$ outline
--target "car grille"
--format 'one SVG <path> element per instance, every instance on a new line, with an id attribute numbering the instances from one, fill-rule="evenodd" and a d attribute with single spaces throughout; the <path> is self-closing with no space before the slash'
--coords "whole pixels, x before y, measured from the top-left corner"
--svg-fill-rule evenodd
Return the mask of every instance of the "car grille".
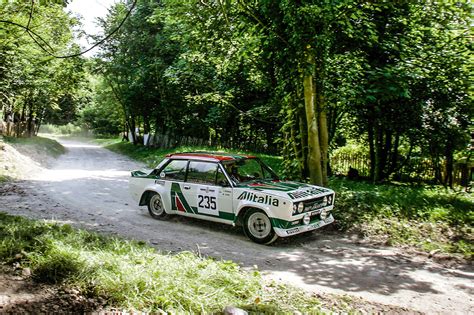
<path id="1" fill-rule="evenodd" d="M 332 205 L 334 201 L 334 194 L 328 194 L 328 195 L 320 197 L 302 201 L 295 204 L 294 207 L 293 215 L 298 215 L 298 214 L 311 212 L 313 215 L 318 214 L 319 214 L 321 209 L 328 206 Z M 295 207 L 297 207 L 303 203 L 304 207 L 303 211 L 301 212 L 297 212 Z M 329 198 L 330 202 L 326 203 L 324 202 L 324 198 Z"/>
<path id="2" fill-rule="evenodd" d="M 303 200 L 304 207 L 304 211 L 302 212 L 305 212 L 317 210 L 330 205 L 332 204 L 334 197 L 334 195 L 328 195 L 326 196 L 320 197 L 304 201 Z M 323 203 L 323 199 L 326 197 L 328 197 L 331 196 L 331 202 L 327 204 Z"/>

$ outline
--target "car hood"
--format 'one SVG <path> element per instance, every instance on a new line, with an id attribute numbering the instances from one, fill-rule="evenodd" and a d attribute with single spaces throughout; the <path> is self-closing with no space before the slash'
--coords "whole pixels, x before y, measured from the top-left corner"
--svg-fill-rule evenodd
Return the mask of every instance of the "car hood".
<path id="1" fill-rule="evenodd" d="M 318 195 L 322 195 L 334 192 L 331 190 L 323 187 L 296 182 L 291 181 L 269 180 L 264 180 L 260 181 L 255 181 L 238 185 L 239 188 L 245 188 L 254 191 L 256 191 L 276 196 L 287 198 L 292 200 L 305 199 L 315 197 Z"/>

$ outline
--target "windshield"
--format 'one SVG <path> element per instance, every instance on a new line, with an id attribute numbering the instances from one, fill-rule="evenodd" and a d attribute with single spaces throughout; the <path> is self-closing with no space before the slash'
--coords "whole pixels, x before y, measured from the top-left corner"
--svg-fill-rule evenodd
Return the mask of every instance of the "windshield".
<path id="1" fill-rule="evenodd" d="M 223 163 L 224 167 L 226 170 L 231 180 L 237 185 L 242 184 L 253 181 L 264 180 L 277 180 L 278 177 L 271 169 L 258 159 L 254 158 L 247 158 Z"/>

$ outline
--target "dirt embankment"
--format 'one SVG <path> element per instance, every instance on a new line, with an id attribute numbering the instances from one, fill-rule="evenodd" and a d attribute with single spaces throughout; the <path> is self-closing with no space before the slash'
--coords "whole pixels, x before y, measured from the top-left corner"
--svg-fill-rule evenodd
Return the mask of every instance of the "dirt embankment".
<path id="1" fill-rule="evenodd" d="M 250 242 L 243 234 L 240 229 L 204 221 L 175 217 L 166 222 L 153 220 L 144 208 L 138 207 L 129 196 L 127 189 L 129 171 L 142 165 L 97 146 L 77 141 L 61 140 L 68 152 L 56 161 L 51 169 L 45 169 L 29 180 L 7 185 L 0 193 L 3 206 L 0 210 L 12 214 L 38 219 L 51 219 L 106 233 L 117 234 L 129 238 L 142 240 L 162 250 L 174 252 L 185 250 L 194 251 L 220 259 L 232 260 L 248 267 L 257 266 L 268 278 L 294 285 L 321 296 L 344 295 L 353 300 L 362 299 L 379 306 L 378 311 L 388 311 L 381 305 L 392 305 L 394 310 L 401 311 L 452 314 L 465 314 L 474 312 L 473 286 L 474 271 L 471 265 L 451 267 L 435 262 L 428 257 L 407 253 L 402 249 L 370 246 L 348 236 L 322 230 L 281 240 L 271 246 L 263 246 Z"/>

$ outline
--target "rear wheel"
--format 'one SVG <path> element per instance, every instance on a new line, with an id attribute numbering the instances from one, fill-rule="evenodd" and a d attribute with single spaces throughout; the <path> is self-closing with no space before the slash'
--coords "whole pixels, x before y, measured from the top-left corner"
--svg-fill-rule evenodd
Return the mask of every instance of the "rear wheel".
<path id="1" fill-rule="evenodd" d="M 156 193 L 154 193 L 150 196 L 149 197 L 147 206 L 150 214 L 153 218 L 162 220 L 166 218 L 168 215 L 165 211 L 161 196 Z"/>
<path id="2" fill-rule="evenodd" d="M 244 219 L 244 226 L 243 226 L 245 234 L 253 241 L 260 244 L 270 244 L 274 242 L 278 237 L 274 231 L 269 218 L 263 211 L 256 209 L 251 209 L 245 214 Z"/>

